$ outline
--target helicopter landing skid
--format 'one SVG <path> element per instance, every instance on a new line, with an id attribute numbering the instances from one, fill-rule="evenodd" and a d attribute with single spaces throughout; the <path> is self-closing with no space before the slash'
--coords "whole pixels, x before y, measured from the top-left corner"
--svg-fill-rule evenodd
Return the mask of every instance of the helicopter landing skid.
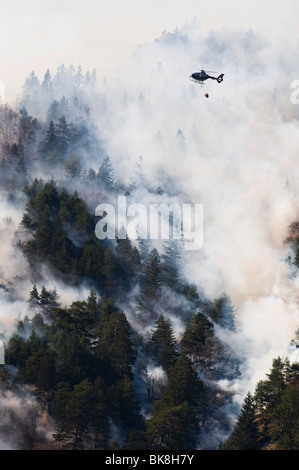
<path id="1" fill-rule="evenodd" d="M 190 81 L 194 81 L 193 82 L 202 86 L 204 86 L 204 83 L 198 80 L 194 79 L 191 77 L 190 76 Z"/>

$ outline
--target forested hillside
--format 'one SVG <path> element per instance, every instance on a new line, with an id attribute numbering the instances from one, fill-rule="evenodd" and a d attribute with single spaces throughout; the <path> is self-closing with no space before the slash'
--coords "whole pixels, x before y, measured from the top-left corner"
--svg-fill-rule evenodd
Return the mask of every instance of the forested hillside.
<path id="1" fill-rule="evenodd" d="M 164 202 L 183 190 L 177 181 L 162 173 L 159 180 L 148 180 L 142 158 L 138 158 L 129 178 L 121 178 L 112 158 L 106 152 L 107 133 L 101 132 L 100 122 L 104 122 L 108 105 L 105 93 L 96 91 L 96 73 L 83 72 L 81 68 L 60 66 L 53 75 L 47 70 L 41 82 L 33 72 L 26 78 L 22 98 L 15 108 L 4 104 L 0 109 L 1 154 L 0 159 L 1 204 L 8 209 L 1 233 L 3 252 L 13 249 L 14 255 L 1 272 L 1 294 L 4 307 L 10 317 L 1 319 L 2 336 L 6 342 L 5 362 L 0 371 L 0 441 L 3 448 L 28 449 L 148 449 L 298 449 L 299 435 L 298 365 L 273 357 L 273 367 L 267 379 L 258 383 L 254 395 L 248 393 L 240 411 L 234 400 L 234 388 L 226 385 L 241 376 L 244 360 L 243 353 L 233 346 L 237 328 L 232 301 L 224 291 L 212 299 L 197 285 L 186 280 L 183 273 L 185 254 L 181 240 L 170 239 L 158 244 L 149 240 L 124 238 L 98 240 L 95 233 L 96 222 L 95 207 L 102 203 L 114 203 L 120 195 L 133 200 L 146 194 L 145 201 Z M 295 262 L 298 266 L 298 237 L 290 242 L 297 248 Z M 182 132 L 175 135 L 184 148 Z M 174 38 L 163 37 L 166 42 Z"/>

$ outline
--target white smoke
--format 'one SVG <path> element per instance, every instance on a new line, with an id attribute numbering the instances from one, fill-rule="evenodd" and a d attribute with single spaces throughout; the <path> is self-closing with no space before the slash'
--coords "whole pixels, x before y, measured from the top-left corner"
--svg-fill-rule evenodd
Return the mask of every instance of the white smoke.
<path id="1" fill-rule="evenodd" d="M 0 450 L 18 450 L 26 447 L 24 440 L 24 436 L 30 441 L 37 437 L 39 438 L 40 442 L 47 442 L 52 435 L 54 430 L 53 420 L 49 416 L 45 404 L 42 405 L 36 398 L 29 387 L 23 386 L 22 389 L 8 390 L 0 390 L 1 407 L 0 416 L 1 421 L 0 434 Z"/>
<path id="2" fill-rule="evenodd" d="M 237 329 L 233 332 L 217 329 L 217 335 L 245 360 L 240 378 L 218 383 L 225 389 L 233 392 L 237 403 L 241 403 L 248 390 L 253 390 L 257 382 L 268 372 L 274 357 L 289 354 L 289 347 L 298 327 L 298 280 L 285 261 L 290 252 L 284 242 L 290 225 L 299 215 L 298 173 L 297 156 L 299 140 L 298 126 L 299 108 L 290 102 L 291 82 L 299 76 L 294 68 L 297 46 L 290 37 L 288 44 L 272 43 L 270 39 L 252 31 L 233 31 L 226 28 L 212 32 L 204 32 L 195 20 L 179 30 L 164 34 L 155 42 L 138 48 L 129 62 L 120 68 L 103 83 L 91 109 L 92 116 L 96 116 L 100 137 L 113 163 L 118 178 L 128 183 L 136 161 L 142 155 L 147 171 L 146 176 L 154 188 L 161 185 L 168 197 L 176 191 L 176 201 L 204 204 L 204 245 L 202 250 L 184 253 L 182 263 L 183 275 L 210 299 L 218 298 L 224 293 L 230 297 L 234 307 Z M 13 319 L 28 309 L 27 299 L 32 283 L 26 276 L 28 269 L 27 261 L 11 240 L 24 211 L 19 211 L 5 201 L 1 201 L 0 237 L 4 250 L 1 260 L 1 282 L 19 292 L 12 302 L 4 294 L 0 304 L 1 324 L 11 331 Z M 44 267 L 39 290 L 44 282 L 48 289 L 56 288 L 63 305 L 89 294 L 84 286 L 81 291 L 68 289 L 52 277 Z M 223 84 L 210 81 L 202 88 L 187 79 L 196 67 L 225 73 Z M 151 203 L 149 191 L 136 191 L 138 202 Z M 179 321 L 174 326 L 181 334 L 182 326 Z M 179 181 L 180 191 L 172 185 Z M 93 159 L 86 166 L 95 167 Z M 292 348 L 291 357 L 296 357 Z"/>
<path id="3" fill-rule="evenodd" d="M 182 192 L 195 203 L 202 203 L 204 207 L 204 245 L 202 250 L 185 254 L 184 274 L 212 299 L 225 293 L 230 296 L 235 307 L 237 330 L 233 340 L 246 356 L 243 376 L 231 385 L 242 398 L 270 368 L 274 357 L 287 354 L 288 348 L 298 326 L 298 280 L 290 275 L 290 269 L 285 261 L 290 252 L 284 242 L 290 224 L 299 217 L 297 152 L 299 142 L 298 125 L 299 109 L 290 102 L 291 82 L 295 79 L 294 60 L 297 45 L 290 40 L 286 53 L 286 44 L 280 46 L 258 33 L 251 31 L 233 31 L 226 28 L 205 34 L 195 21 L 172 33 L 165 33 L 154 43 L 138 48 L 131 60 L 104 83 L 102 90 L 106 103 L 105 124 L 98 115 L 99 128 L 106 138 L 107 150 L 119 174 L 127 175 L 140 154 L 148 168 L 147 177 L 158 184 L 163 174 L 180 181 Z M 203 88 L 187 80 L 194 66 L 225 73 L 224 83 L 207 82 Z M 210 96 L 208 100 L 204 95 L 207 91 Z"/>

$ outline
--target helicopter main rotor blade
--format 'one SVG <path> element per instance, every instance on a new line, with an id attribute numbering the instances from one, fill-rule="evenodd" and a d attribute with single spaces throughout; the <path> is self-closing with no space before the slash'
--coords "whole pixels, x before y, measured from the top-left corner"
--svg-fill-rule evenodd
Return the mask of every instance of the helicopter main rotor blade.
<path id="1" fill-rule="evenodd" d="M 210 71 L 203 69 L 199 67 L 192 67 L 192 70 L 197 70 L 201 72 L 202 71 L 204 71 L 206 73 L 218 73 L 215 71 Z"/>

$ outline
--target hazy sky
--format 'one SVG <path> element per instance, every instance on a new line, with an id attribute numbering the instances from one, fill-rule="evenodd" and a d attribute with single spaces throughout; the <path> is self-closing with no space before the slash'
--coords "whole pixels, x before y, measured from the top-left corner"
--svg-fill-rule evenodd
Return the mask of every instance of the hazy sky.
<path id="1" fill-rule="evenodd" d="M 59 64 L 78 66 L 79 62 L 84 70 L 96 68 L 100 79 L 107 75 L 109 71 L 128 58 L 134 51 L 137 45 L 151 41 L 159 37 L 163 30 L 172 31 L 176 26 L 180 27 L 196 17 L 200 20 L 204 31 L 224 26 L 234 28 L 249 28 L 258 29 L 277 40 L 290 31 L 297 31 L 298 5 L 297 0 L 216 0 L 212 2 L 199 0 L 83 0 L 0 0 L 0 19 L 1 59 L 0 78 L 5 84 L 6 98 L 11 100 L 20 89 L 25 77 L 33 70 L 42 78 L 48 67 L 53 74 Z"/>

